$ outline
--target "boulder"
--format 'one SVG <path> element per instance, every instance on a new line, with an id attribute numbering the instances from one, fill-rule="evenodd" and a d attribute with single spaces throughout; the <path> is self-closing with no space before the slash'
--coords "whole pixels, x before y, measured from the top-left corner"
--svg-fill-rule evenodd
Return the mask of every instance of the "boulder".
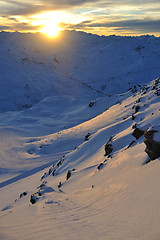
<path id="1" fill-rule="evenodd" d="M 22 198 L 22 197 L 27 195 L 27 192 L 24 192 L 20 194 L 20 198 Z"/>
<path id="2" fill-rule="evenodd" d="M 85 141 L 88 141 L 90 136 L 90 133 L 88 133 L 85 137 Z"/>
<path id="3" fill-rule="evenodd" d="M 141 106 L 136 106 L 135 109 L 135 113 L 137 113 L 139 111 L 140 107 Z"/>
<path id="4" fill-rule="evenodd" d="M 97 168 L 99 170 L 103 167 L 103 163 L 100 163 Z"/>
<path id="5" fill-rule="evenodd" d="M 146 145 L 146 147 L 145 151 L 148 155 L 151 160 L 154 160 L 160 157 L 160 138 L 158 142 L 157 138 L 155 142 L 154 137 L 155 133 L 156 133 L 160 132 L 156 130 L 148 130 L 150 131 L 146 131 L 144 134 L 145 138 L 144 142 Z"/>
<path id="6" fill-rule="evenodd" d="M 144 133 L 144 131 L 136 127 L 133 132 L 132 135 L 137 139 L 139 139 Z"/>
<path id="7" fill-rule="evenodd" d="M 68 170 L 66 178 L 67 181 L 71 176 L 71 172 L 73 171 L 69 170 Z"/>
<path id="8" fill-rule="evenodd" d="M 34 204 L 35 204 L 37 199 L 35 195 L 33 194 L 32 193 L 30 200 L 31 203 Z"/>
<path id="9" fill-rule="evenodd" d="M 108 142 L 108 143 L 105 144 L 105 155 L 103 156 L 108 156 L 113 150 L 112 144 Z"/>

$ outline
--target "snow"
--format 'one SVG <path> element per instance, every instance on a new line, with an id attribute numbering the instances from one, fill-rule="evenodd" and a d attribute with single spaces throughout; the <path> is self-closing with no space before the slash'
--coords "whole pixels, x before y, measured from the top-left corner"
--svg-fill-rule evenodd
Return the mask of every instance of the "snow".
<path id="1" fill-rule="evenodd" d="M 159 65 L 160 61 L 160 39 L 153 36 L 129 37 L 110 36 L 106 37 L 71 31 L 73 32 L 64 31 L 60 40 L 48 41 L 39 34 L 0 33 L 0 69 L 1 73 L 0 94 L 0 194 L 0 240 L 27 240 L 70 239 L 131 240 L 135 239 L 142 240 L 158 239 L 160 234 L 159 225 L 159 216 L 160 212 L 159 193 L 160 170 L 159 158 L 148 163 L 148 156 L 145 151 L 144 134 L 137 140 L 132 134 L 136 126 L 142 130 L 152 129 L 158 131 L 154 135 L 154 140 L 159 142 L 160 94 Z M 113 147 L 109 155 L 105 155 L 105 146 L 107 142 Z M 31 198 L 36 201 L 31 203 Z"/>

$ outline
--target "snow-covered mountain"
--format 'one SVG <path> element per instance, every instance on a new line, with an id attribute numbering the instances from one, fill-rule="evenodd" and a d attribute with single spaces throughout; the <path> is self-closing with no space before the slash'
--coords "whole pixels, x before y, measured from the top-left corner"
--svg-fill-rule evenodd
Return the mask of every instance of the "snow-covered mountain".
<path id="1" fill-rule="evenodd" d="M 1 54 L 0 59 L 1 80 L 0 85 L 0 111 L 4 112 L 8 110 L 20 110 L 32 106 L 47 97 L 51 96 L 64 95 L 79 98 L 83 98 L 88 101 L 98 97 L 124 92 L 135 85 L 141 83 L 145 83 L 159 77 L 160 59 L 160 39 L 153 36 L 131 37 L 123 37 L 111 36 L 107 37 L 88 34 L 81 32 L 72 32 L 64 31 L 59 39 L 51 41 L 38 34 L 30 34 L 12 33 L 0 32 L 0 50 Z"/>
<path id="2" fill-rule="evenodd" d="M 159 195 L 160 125 L 160 55 L 160 39 L 153 36 L 129 37 L 106 36 L 101 37 L 80 32 L 71 32 L 63 31 L 60 40 L 49 41 L 39 34 L 0 33 L 0 68 L 1 72 L 0 91 L 0 157 L 1 161 L 0 176 L 0 192 L 1 197 L 0 206 L 0 239 L 28 240 L 35 239 L 40 240 L 53 238 L 59 240 L 63 239 L 128 240 L 158 240 L 160 235 L 159 224 L 160 205 L 159 200 Z"/>

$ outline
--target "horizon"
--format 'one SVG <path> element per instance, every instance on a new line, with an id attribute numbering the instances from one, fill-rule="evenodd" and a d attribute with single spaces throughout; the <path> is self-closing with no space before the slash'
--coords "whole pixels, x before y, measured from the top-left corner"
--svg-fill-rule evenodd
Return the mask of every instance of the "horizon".
<path id="1" fill-rule="evenodd" d="M 78 33 L 87 34 L 100 37 L 113 37 L 111 36 L 119 37 L 123 37 L 121 38 L 125 37 L 129 38 L 134 37 L 132 38 L 140 37 L 144 37 L 146 36 L 151 37 L 160 38 L 160 36 L 157 36 L 153 34 L 148 34 L 132 35 L 120 35 L 116 34 L 104 35 L 102 33 L 102 35 L 94 33 L 91 33 L 80 30 L 73 30 L 63 29 L 65 30 L 60 30 L 56 36 L 50 36 L 42 32 L 38 31 L 33 32 L 31 31 L 12 31 L 0 30 L 0 33 L 7 33 L 11 34 L 9 33 L 17 34 L 15 33 L 22 34 L 31 34 L 36 35 L 34 34 L 39 34 L 43 37 L 45 38 L 43 39 L 47 39 L 51 41 L 54 40 L 52 41 L 57 41 L 61 38 L 61 34 L 64 32 L 74 32 Z"/>
<path id="2" fill-rule="evenodd" d="M 113 1 L 103 0 L 98 1 L 92 0 L 83 0 L 79 1 L 75 0 L 64 0 L 60 2 L 57 0 L 46 0 L 48 1 L 40 0 L 36 1 L 36 3 L 32 0 L 22 0 L 24 1 L 17 0 L 13 1 L 7 0 L 8 1 L 1 0 L 0 21 L 0 31 L 7 31 L 12 32 L 16 31 L 21 32 L 41 32 L 50 37 L 54 37 L 58 35 L 59 31 L 64 30 L 71 30 L 82 31 L 88 33 L 107 36 L 111 35 L 126 36 L 155 35 L 153 36 L 160 37 L 160 4 L 158 0 L 151 1 L 141 1 L 140 4 L 138 0 L 134 1 L 129 0 L 117 1 L 115 4 Z"/>

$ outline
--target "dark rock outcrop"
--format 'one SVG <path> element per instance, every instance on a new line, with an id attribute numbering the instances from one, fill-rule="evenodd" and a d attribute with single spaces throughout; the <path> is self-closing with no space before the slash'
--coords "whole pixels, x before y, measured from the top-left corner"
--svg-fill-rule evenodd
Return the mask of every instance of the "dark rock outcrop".
<path id="1" fill-rule="evenodd" d="M 139 139 L 144 133 L 144 131 L 136 127 L 132 134 L 136 139 Z"/>
<path id="2" fill-rule="evenodd" d="M 154 160 L 160 157 L 160 140 L 159 142 L 155 141 L 154 140 L 153 138 L 155 133 L 159 131 L 153 130 L 149 130 L 151 131 L 146 131 L 144 135 L 145 137 L 144 143 L 146 144 L 146 148 L 145 151 L 148 155 L 151 160 Z"/>
<path id="3" fill-rule="evenodd" d="M 31 203 L 34 204 L 35 204 L 37 199 L 35 195 L 33 194 L 32 193 L 30 200 Z"/>
<path id="4" fill-rule="evenodd" d="M 67 181 L 71 176 L 71 172 L 73 171 L 69 170 L 68 170 L 66 178 Z"/>
<path id="5" fill-rule="evenodd" d="M 99 170 L 103 167 L 103 163 L 100 163 L 97 168 Z"/>
<path id="6" fill-rule="evenodd" d="M 63 183 L 59 182 L 58 187 L 59 188 L 63 185 L 61 184 Z"/>
<path id="7" fill-rule="evenodd" d="M 88 106 L 91 108 L 91 106 L 92 108 L 95 103 L 95 101 L 91 101 L 93 102 L 90 102 Z"/>
<path id="8" fill-rule="evenodd" d="M 112 144 L 110 143 L 106 143 L 105 146 L 105 155 L 103 156 L 108 156 L 113 150 Z"/>
<path id="9" fill-rule="evenodd" d="M 22 198 L 22 197 L 27 195 L 27 192 L 24 192 L 20 194 L 20 198 Z"/>
<path id="10" fill-rule="evenodd" d="M 135 113 L 137 113 L 139 111 L 140 107 L 141 106 L 136 106 L 135 109 Z"/>
<path id="11" fill-rule="evenodd" d="M 85 137 L 85 141 L 88 141 L 90 136 L 90 133 L 88 133 Z"/>

